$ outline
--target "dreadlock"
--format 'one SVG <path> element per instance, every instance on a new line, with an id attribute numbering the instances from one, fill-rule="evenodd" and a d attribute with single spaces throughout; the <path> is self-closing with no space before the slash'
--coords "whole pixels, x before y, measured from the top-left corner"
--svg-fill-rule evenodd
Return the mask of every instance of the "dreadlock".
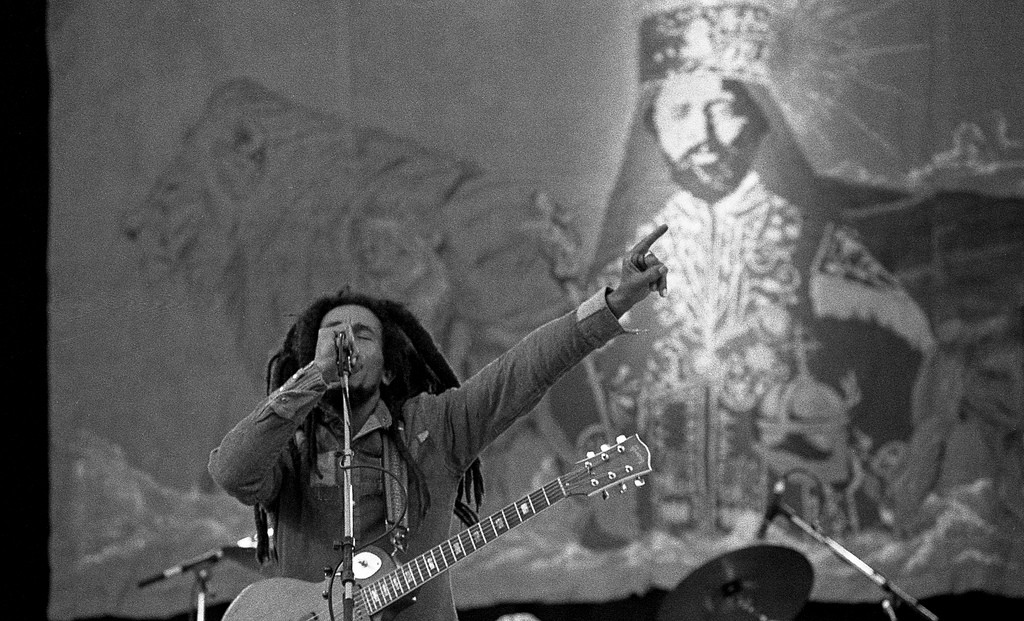
<path id="1" fill-rule="evenodd" d="M 382 324 L 384 367 L 392 373 L 393 379 L 389 384 L 381 386 L 381 399 L 392 414 L 392 424 L 386 431 L 410 469 L 409 512 L 422 520 L 431 504 L 425 475 L 414 460 L 399 430 L 399 424 L 404 422 L 403 405 L 410 398 L 422 393 L 438 394 L 461 384 L 428 332 L 403 304 L 354 292 L 346 287 L 335 294 L 318 298 L 299 316 L 288 332 L 282 346 L 270 359 L 267 366 L 266 390 L 269 395 L 301 368 L 314 359 L 319 329 L 323 318 L 330 310 L 342 305 L 358 305 L 371 311 Z M 479 458 L 472 462 L 458 485 L 454 513 L 467 527 L 477 523 L 484 490 Z M 323 420 L 324 412 L 316 406 L 302 424 L 307 442 L 306 455 L 300 455 L 296 443 L 289 443 L 293 460 L 305 459 L 309 467 L 318 474 L 316 428 Z M 254 509 L 257 532 L 257 557 L 261 562 L 275 553 L 269 548 L 268 517 L 276 508 L 256 505 Z"/>

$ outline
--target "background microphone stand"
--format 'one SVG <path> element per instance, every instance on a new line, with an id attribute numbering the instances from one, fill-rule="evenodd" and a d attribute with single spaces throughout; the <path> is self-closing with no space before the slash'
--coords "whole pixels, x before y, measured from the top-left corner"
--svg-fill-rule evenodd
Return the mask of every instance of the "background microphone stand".
<path id="1" fill-rule="evenodd" d="M 343 382 L 343 419 L 344 439 L 342 468 L 344 497 L 344 537 L 342 545 L 341 577 L 344 589 L 343 608 L 343 621 L 352 621 L 354 604 L 354 572 L 353 565 L 354 537 L 352 471 L 353 451 L 351 445 L 351 408 L 349 392 L 349 379 L 355 359 L 355 344 L 352 329 L 349 325 L 346 330 L 336 335 L 337 361 L 340 376 Z"/>
<path id="2" fill-rule="evenodd" d="M 224 557 L 224 551 L 221 547 L 207 552 L 138 582 L 137 587 L 142 588 L 154 583 L 189 571 L 193 572 L 196 583 L 195 587 L 194 618 L 198 621 L 204 621 L 207 607 L 209 567 Z"/>
<path id="3" fill-rule="evenodd" d="M 891 599 L 895 597 L 912 608 L 922 617 L 931 621 L 938 621 L 938 617 L 922 605 L 915 599 L 840 544 L 826 535 L 817 527 L 804 520 L 783 502 L 777 502 L 777 511 L 782 514 L 794 524 L 818 541 L 831 549 L 834 554 L 860 571 L 888 594 L 882 602 L 883 608 L 891 621 L 895 621 L 896 617 Z"/>
<path id="4" fill-rule="evenodd" d="M 195 581 L 194 601 L 190 601 L 190 605 L 194 607 L 190 617 L 196 621 L 204 621 L 207 607 L 207 601 L 210 594 L 208 583 L 212 566 L 223 559 L 231 559 L 248 566 L 252 564 L 252 569 L 259 569 L 255 556 L 255 538 L 251 537 L 239 541 L 237 544 L 213 549 L 146 578 L 137 583 L 139 589 L 171 577 L 189 572 L 193 573 Z"/>

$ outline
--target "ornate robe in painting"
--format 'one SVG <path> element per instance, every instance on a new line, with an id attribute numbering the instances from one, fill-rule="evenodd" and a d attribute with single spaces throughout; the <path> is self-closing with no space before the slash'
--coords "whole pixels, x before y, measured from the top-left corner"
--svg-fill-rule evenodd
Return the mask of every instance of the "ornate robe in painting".
<path id="1" fill-rule="evenodd" d="M 920 308 L 842 220 L 843 209 L 897 202 L 906 196 L 891 189 L 840 182 L 817 174 L 806 160 L 758 65 L 766 49 L 756 43 L 766 35 L 767 13 L 756 4 L 724 3 L 708 6 L 678 2 L 678 8 L 653 14 L 641 25 L 641 97 L 619 175 L 608 209 L 589 282 L 602 283 L 608 260 L 639 232 L 664 221 L 671 228 L 655 249 L 670 268 L 669 296 L 629 319 L 638 330 L 640 342 L 613 344 L 596 355 L 588 390 L 601 417 L 582 433 L 636 431 L 653 442 L 655 476 L 633 521 L 603 520 L 607 540 L 640 535 L 623 531 L 622 523 L 681 536 L 690 531 L 730 533 L 739 516 L 762 510 L 769 486 L 780 477 L 788 481 L 787 499 L 835 533 L 853 534 L 870 527 L 896 529 L 890 485 L 906 458 L 912 426 L 911 401 L 921 362 L 933 348 L 930 325 Z"/>

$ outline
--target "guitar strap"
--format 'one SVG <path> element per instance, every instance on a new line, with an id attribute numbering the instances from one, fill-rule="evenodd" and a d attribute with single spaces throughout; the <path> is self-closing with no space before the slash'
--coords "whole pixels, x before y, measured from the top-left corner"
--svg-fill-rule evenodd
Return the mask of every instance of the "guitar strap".
<path id="1" fill-rule="evenodd" d="M 393 476 L 384 476 L 386 515 L 386 527 L 396 526 L 391 535 L 391 542 L 396 552 L 404 552 L 409 523 L 408 510 L 404 508 L 408 501 L 406 492 L 408 479 L 407 465 L 401 457 L 398 448 L 387 433 L 381 434 L 383 441 L 383 468 Z M 400 422 L 398 431 L 404 438 L 404 427 Z"/>

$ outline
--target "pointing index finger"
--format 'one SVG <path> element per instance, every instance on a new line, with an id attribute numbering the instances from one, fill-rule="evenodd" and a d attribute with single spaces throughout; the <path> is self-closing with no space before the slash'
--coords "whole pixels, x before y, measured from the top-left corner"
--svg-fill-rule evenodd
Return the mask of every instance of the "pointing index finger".
<path id="1" fill-rule="evenodd" d="M 661 224 L 650 233 L 643 238 L 631 249 L 630 254 L 637 255 L 646 255 L 653 243 L 665 233 L 668 228 L 668 224 Z"/>

